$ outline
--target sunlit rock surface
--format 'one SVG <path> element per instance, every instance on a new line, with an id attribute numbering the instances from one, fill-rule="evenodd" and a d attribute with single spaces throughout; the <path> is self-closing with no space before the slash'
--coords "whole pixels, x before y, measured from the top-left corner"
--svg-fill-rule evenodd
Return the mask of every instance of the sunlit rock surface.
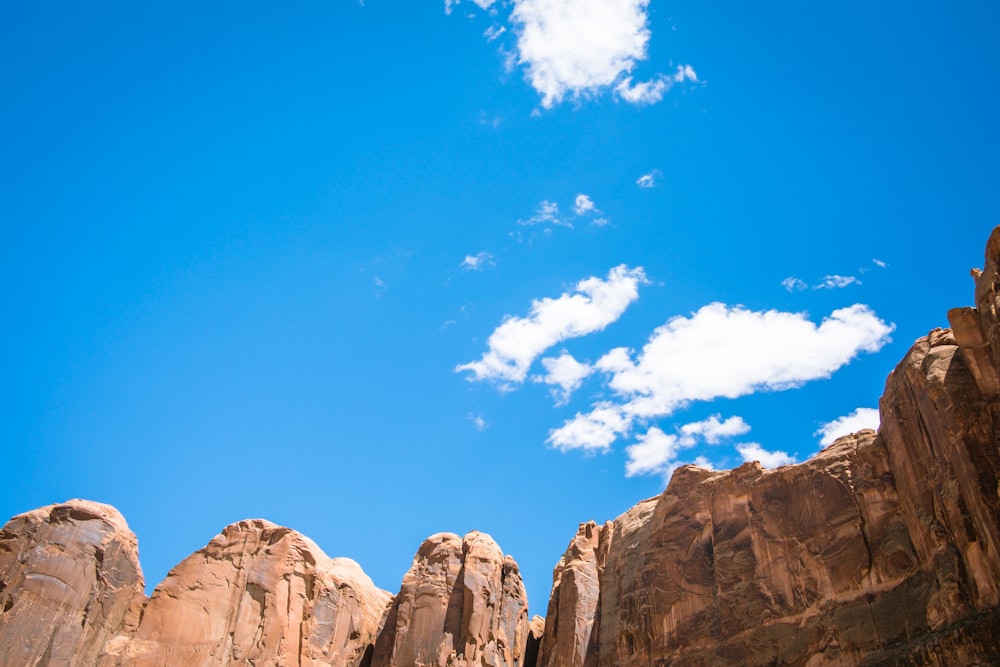
<path id="1" fill-rule="evenodd" d="M 890 376 L 880 403 L 881 429 L 847 435 L 804 463 L 768 470 L 753 462 L 725 472 L 682 466 L 660 496 L 639 503 L 613 522 L 581 524 L 555 568 L 546 617 L 528 620 L 526 595 L 517 564 L 485 533 L 433 535 L 421 545 L 396 597 L 377 588 L 355 562 L 329 558 L 307 537 L 260 519 L 233 523 L 203 548 L 177 565 L 147 600 L 133 535 L 116 509 L 80 499 L 15 516 L 0 531 L 0 665 L 198 666 L 489 667 L 595 667 L 737 665 L 1000 665 L 1000 227 L 988 241 L 985 268 L 974 270 L 975 306 L 950 311 L 951 329 L 936 329 L 916 342 Z"/>
<path id="2" fill-rule="evenodd" d="M 522 665 L 529 629 L 527 598 L 517 565 L 488 535 L 474 531 L 463 538 L 450 533 L 441 533 L 428 538 L 420 547 L 395 599 L 375 648 L 373 664 L 393 667 L 466 666 L 513 667 Z"/>

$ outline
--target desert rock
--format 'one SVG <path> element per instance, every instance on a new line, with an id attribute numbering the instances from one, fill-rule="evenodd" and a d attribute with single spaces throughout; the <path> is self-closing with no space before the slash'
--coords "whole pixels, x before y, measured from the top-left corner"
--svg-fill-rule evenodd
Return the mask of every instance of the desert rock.
<path id="1" fill-rule="evenodd" d="M 143 579 L 138 559 L 136 539 L 117 510 L 109 506 L 82 500 L 72 500 L 65 503 L 44 507 L 12 518 L 0 532 L 0 665 L 93 665 L 104 644 L 119 628 L 133 604 L 143 602 Z"/>
<path id="2" fill-rule="evenodd" d="M 377 588 L 353 560 L 327 557 L 312 541 L 297 532 L 258 519 L 233 523 L 207 545 L 174 568 L 152 594 L 137 623 L 109 641 L 99 664 L 136 666 L 283 665 L 355 667 L 369 656 L 390 594 Z"/>
<path id="3" fill-rule="evenodd" d="M 429 538 L 421 545 L 393 603 L 375 647 L 373 665 L 380 667 L 470 667 L 477 665 L 492 667 L 513 667 L 521 665 L 528 634 L 527 598 L 517 565 L 509 556 L 505 557 L 496 542 L 486 534 L 474 531 L 462 538 L 452 533 L 440 533 Z"/>

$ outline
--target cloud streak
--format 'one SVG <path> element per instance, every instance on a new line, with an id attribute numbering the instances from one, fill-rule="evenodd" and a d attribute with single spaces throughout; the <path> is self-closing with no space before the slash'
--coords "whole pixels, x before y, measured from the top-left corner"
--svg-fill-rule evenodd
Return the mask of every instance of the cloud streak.
<path id="1" fill-rule="evenodd" d="M 606 279 L 591 277 L 578 282 L 573 291 L 565 293 L 557 298 L 545 298 L 533 301 L 527 317 L 509 317 L 489 336 L 487 349 L 480 360 L 456 366 L 456 372 L 470 372 L 470 381 L 489 380 L 504 383 L 521 383 L 526 379 L 531 363 L 547 349 L 566 340 L 602 330 L 620 317 L 628 306 L 637 299 L 639 285 L 647 283 L 642 267 L 632 268 L 621 265 L 611 270 Z"/>

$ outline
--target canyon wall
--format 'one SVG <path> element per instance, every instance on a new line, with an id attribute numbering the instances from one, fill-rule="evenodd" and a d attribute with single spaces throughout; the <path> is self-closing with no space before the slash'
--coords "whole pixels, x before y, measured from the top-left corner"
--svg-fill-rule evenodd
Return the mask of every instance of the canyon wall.
<path id="1" fill-rule="evenodd" d="M 420 546 L 397 594 L 382 591 L 349 559 L 331 558 L 305 536 L 259 519 L 237 522 L 178 565 L 147 599 L 134 536 L 116 509 L 88 501 L 70 501 L 15 516 L 0 531 L 0 665 L 196 666 L 209 665 L 388 667 L 596 667 L 728 665 L 1000 665 L 1000 246 L 1000 227 L 989 238 L 984 269 L 975 271 L 975 306 L 950 311 L 951 329 L 937 329 L 917 341 L 889 377 L 880 403 L 881 427 L 842 438 L 804 463 L 768 470 L 753 462 L 725 472 L 682 466 L 660 496 L 639 503 L 613 522 L 581 524 L 555 568 L 547 615 L 528 620 L 526 593 L 516 562 L 484 533 L 433 535 Z"/>

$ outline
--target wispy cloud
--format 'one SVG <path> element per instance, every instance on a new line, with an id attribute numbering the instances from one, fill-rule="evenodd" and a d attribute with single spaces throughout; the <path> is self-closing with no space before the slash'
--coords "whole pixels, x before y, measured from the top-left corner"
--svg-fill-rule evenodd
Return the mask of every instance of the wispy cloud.
<path id="1" fill-rule="evenodd" d="M 880 268 L 887 268 L 888 264 L 886 262 L 879 259 L 873 258 L 871 262 Z"/>
<path id="2" fill-rule="evenodd" d="M 559 225 L 571 227 L 571 223 L 565 220 L 560 216 L 558 204 L 555 202 L 547 200 L 543 200 L 539 205 L 534 214 L 529 218 L 525 220 L 519 220 L 518 224 L 524 226 L 547 225 Z"/>
<path id="3" fill-rule="evenodd" d="M 489 428 L 489 424 L 480 413 L 471 413 L 466 417 L 477 431 L 483 432 Z"/>
<path id="4" fill-rule="evenodd" d="M 660 173 L 658 170 L 654 170 L 646 174 L 641 175 L 636 181 L 636 185 L 640 188 L 645 189 L 653 188 L 658 182 L 660 178 Z"/>
<path id="5" fill-rule="evenodd" d="M 862 285 L 861 281 L 856 276 L 845 276 L 834 274 L 827 274 L 811 288 L 815 290 L 823 290 L 838 289 L 853 285 Z M 798 277 L 790 276 L 781 281 L 781 285 L 789 292 L 799 292 L 807 290 L 809 287 L 808 283 Z"/>
<path id="6" fill-rule="evenodd" d="M 487 10 L 494 4 L 495 0 L 469 0 L 484 10 Z M 446 14 L 451 14 L 453 8 L 459 4 L 461 0 L 444 0 L 444 8 Z"/>
<path id="7" fill-rule="evenodd" d="M 809 287 L 804 281 L 796 277 L 789 277 L 782 280 L 781 284 L 788 292 L 803 291 Z"/>
<path id="8" fill-rule="evenodd" d="M 758 461 L 764 468 L 775 468 L 783 465 L 787 465 L 797 462 L 794 457 L 783 451 L 771 451 L 764 449 L 759 443 L 744 443 L 736 447 L 744 462 Z"/>
<path id="9" fill-rule="evenodd" d="M 863 408 L 859 407 L 851 413 L 824 424 L 814 434 L 821 437 L 820 446 L 825 447 L 831 444 L 840 437 L 851 434 L 863 429 L 873 429 L 877 430 L 880 424 L 879 410 L 872 408 Z"/>
<path id="10" fill-rule="evenodd" d="M 565 293 L 556 299 L 546 298 L 532 301 L 528 317 L 509 317 L 489 336 L 488 349 L 480 360 L 457 366 L 456 371 L 471 371 L 470 380 L 490 380 L 505 383 L 523 383 L 533 361 L 546 350 L 562 341 L 602 330 L 620 317 L 627 307 L 638 298 L 638 286 L 647 282 L 643 270 L 620 265 L 611 270 L 606 279 L 591 277 L 577 283 L 573 291 Z"/>
<path id="11" fill-rule="evenodd" d="M 493 255 L 485 250 L 474 255 L 467 255 L 464 259 L 460 266 L 463 270 L 470 271 L 479 271 L 494 267 L 496 263 Z"/>
<path id="12" fill-rule="evenodd" d="M 593 365 L 608 376 L 607 386 L 615 392 L 618 400 L 597 402 L 588 413 L 579 413 L 549 434 L 548 442 L 559 449 L 607 449 L 616 438 L 628 433 L 635 421 L 664 417 L 694 401 L 710 401 L 721 397 L 734 398 L 760 391 L 777 391 L 793 388 L 815 379 L 826 378 L 862 352 L 876 352 L 887 343 L 894 327 L 877 317 L 867 306 L 859 304 L 834 311 L 817 326 L 803 314 L 777 311 L 754 311 L 713 302 L 688 317 L 675 317 L 655 330 L 641 352 L 633 360 L 633 353 L 624 347 L 611 350 Z"/>
<path id="13" fill-rule="evenodd" d="M 844 276 L 833 274 L 824 276 L 821 282 L 814 286 L 814 289 L 837 289 L 846 287 L 853 284 L 860 285 L 861 283 L 855 276 Z"/>
<path id="14" fill-rule="evenodd" d="M 615 91 L 624 101 L 636 104 L 653 104 L 661 100 L 666 92 L 676 83 L 680 83 L 685 81 L 698 82 L 697 75 L 691 66 L 679 66 L 676 73 L 670 77 L 661 75 L 651 80 L 633 84 L 631 76 L 621 79 L 615 87 Z"/>

